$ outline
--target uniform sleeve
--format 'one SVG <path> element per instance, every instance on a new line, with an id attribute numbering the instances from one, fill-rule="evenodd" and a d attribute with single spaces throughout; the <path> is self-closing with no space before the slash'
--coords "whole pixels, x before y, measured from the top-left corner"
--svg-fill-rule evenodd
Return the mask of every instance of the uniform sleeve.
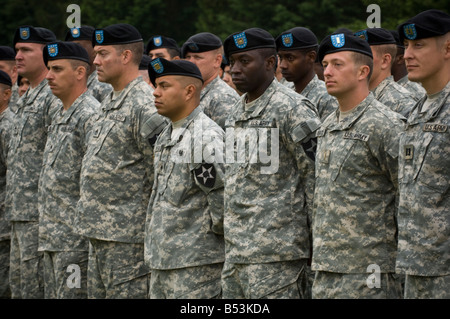
<path id="1" fill-rule="evenodd" d="M 316 114 L 306 107 L 298 107 L 292 115 L 292 127 L 290 130 L 290 139 L 292 140 L 293 144 L 291 151 L 294 156 L 303 185 L 305 200 L 306 200 L 305 207 L 308 216 L 308 220 L 311 222 L 314 196 L 315 174 L 315 161 L 317 142 L 316 132 L 319 128 L 321 124 L 320 120 Z"/>
<path id="2" fill-rule="evenodd" d="M 210 134 L 215 137 L 209 143 L 205 143 L 203 150 L 203 155 L 208 154 L 212 156 L 206 158 L 202 163 L 194 164 L 192 171 L 195 184 L 206 194 L 207 198 L 209 212 L 213 223 L 212 230 L 217 234 L 223 235 L 224 197 L 224 180 L 225 166 L 222 160 L 223 159 L 222 154 L 220 154 L 224 147 L 224 134 L 221 130 L 220 134 Z"/>

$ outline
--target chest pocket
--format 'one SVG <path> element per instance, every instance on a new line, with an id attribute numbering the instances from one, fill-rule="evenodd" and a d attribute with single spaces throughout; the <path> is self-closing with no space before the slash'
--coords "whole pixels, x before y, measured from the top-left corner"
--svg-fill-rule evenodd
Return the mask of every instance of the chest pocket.
<path id="1" fill-rule="evenodd" d="M 93 155 L 97 155 L 102 148 L 108 135 L 115 124 L 113 121 L 104 121 L 102 125 L 98 124 L 93 128 L 92 136 L 91 137 L 91 141 L 94 145 L 93 150 Z"/>
<path id="2" fill-rule="evenodd" d="M 55 140 L 57 139 L 51 138 L 49 141 L 50 143 L 47 148 L 47 154 L 46 165 L 51 166 L 53 165 L 67 139 L 67 133 L 58 141 Z"/>
<path id="3" fill-rule="evenodd" d="M 402 147 L 400 154 L 401 164 L 399 168 L 399 178 L 402 183 L 408 183 L 416 181 L 426 185 L 431 188 L 441 191 L 448 189 L 449 185 L 448 180 L 443 180 L 438 177 L 443 176 L 450 176 L 450 159 L 447 155 L 450 150 L 450 142 L 448 133 L 435 133 L 427 132 L 418 138 L 415 136 L 403 135 L 401 143 Z"/>
<path id="4" fill-rule="evenodd" d="M 156 172 L 157 184 L 157 191 L 159 195 L 178 208 L 186 197 L 187 193 L 192 187 L 192 178 L 191 176 L 192 172 L 191 165 L 180 163 L 175 163 L 169 160 L 167 161 L 158 161 Z"/>
<path id="5" fill-rule="evenodd" d="M 370 160 L 370 155 L 367 148 L 367 142 L 358 139 L 344 138 L 339 135 L 340 142 L 336 144 L 338 147 L 334 147 L 332 152 L 330 155 L 330 165 L 331 179 L 335 182 L 338 178 L 342 178 L 346 179 L 351 178 L 353 182 L 359 181 L 364 174 L 364 170 L 368 167 L 368 163 Z"/>

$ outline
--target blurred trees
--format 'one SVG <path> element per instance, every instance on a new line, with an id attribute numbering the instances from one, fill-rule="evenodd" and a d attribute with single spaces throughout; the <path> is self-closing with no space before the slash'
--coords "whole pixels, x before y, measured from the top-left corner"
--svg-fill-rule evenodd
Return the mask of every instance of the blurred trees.
<path id="1" fill-rule="evenodd" d="M 375 3 L 381 7 L 381 27 L 392 29 L 405 20 L 424 10 L 433 8 L 447 11 L 448 0 L 407 0 L 400 2 L 388 0 L 352 0 L 259 0 L 255 1 L 233 0 L 136 0 L 121 1 L 113 0 L 70 0 L 66 1 L 46 0 L 0 0 L 0 45 L 12 45 L 13 34 L 18 26 L 25 25 L 41 26 L 53 30 L 62 41 L 67 31 L 66 21 L 71 13 L 66 13 L 67 5 L 74 3 L 81 7 L 81 24 L 102 27 L 115 23 L 123 22 L 132 24 L 140 30 L 145 42 L 153 35 L 160 34 L 174 38 L 181 44 L 190 36 L 199 32 L 212 32 L 223 39 L 232 33 L 253 27 L 259 27 L 267 30 L 275 37 L 283 31 L 296 26 L 308 27 L 315 33 L 320 41 L 324 36 L 341 27 L 345 27 L 355 31 L 366 28 L 366 21 L 370 14 L 366 11 L 368 4 Z"/>

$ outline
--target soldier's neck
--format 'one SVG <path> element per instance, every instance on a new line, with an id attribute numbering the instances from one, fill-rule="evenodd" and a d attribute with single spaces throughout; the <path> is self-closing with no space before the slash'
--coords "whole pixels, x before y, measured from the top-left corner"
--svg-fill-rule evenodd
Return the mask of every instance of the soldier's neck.
<path id="1" fill-rule="evenodd" d="M 294 83 L 295 87 L 295 91 L 298 93 L 302 93 L 303 91 L 313 78 L 314 78 L 315 74 L 313 67 L 308 73 L 308 74 L 303 77 L 303 78 L 299 80 Z"/>

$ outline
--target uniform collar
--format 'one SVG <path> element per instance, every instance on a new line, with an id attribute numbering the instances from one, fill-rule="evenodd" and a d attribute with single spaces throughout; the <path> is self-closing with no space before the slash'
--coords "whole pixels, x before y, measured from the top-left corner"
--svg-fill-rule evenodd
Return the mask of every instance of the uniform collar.
<path id="1" fill-rule="evenodd" d="M 143 82 L 143 78 L 139 75 L 138 77 L 127 84 L 127 85 L 122 91 L 117 98 L 113 102 L 111 99 L 113 92 L 110 93 L 109 98 L 103 100 L 107 103 L 102 104 L 102 109 L 105 110 L 119 109 L 121 106 L 123 101 L 127 96 L 130 90 L 131 90 L 137 85 L 142 82 Z"/>
<path id="2" fill-rule="evenodd" d="M 336 130 L 344 130 L 348 129 L 353 126 L 356 121 L 361 117 L 368 107 L 375 99 L 375 97 L 371 91 L 368 96 L 359 104 L 354 108 L 352 113 L 342 122 L 339 121 L 339 108 L 333 114 L 333 116 L 330 116 L 330 120 L 324 123 L 324 127 L 331 131 Z"/>
<path id="3" fill-rule="evenodd" d="M 235 121 L 246 121 L 250 119 L 259 117 L 264 110 L 268 104 L 272 96 L 276 91 L 278 87 L 282 85 L 274 78 L 272 82 L 262 95 L 258 98 L 255 104 L 249 109 L 245 110 L 246 99 L 247 97 L 247 92 L 242 96 L 237 108 L 236 107 L 234 113 L 232 113 L 231 117 Z"/>
<path id="4" fill-rule="evenodd" d="M 433 104 L 425 113 L 421 113 L 423 105 L 427 98 L 427 94 L 426 96 L 419 100 L 411 112 L 407 122 L 408 125 L 413 125 L 422 122 L 427 122 L 433 119 L 438 116 L 441 110 L 448 100 L 450 95 L 450 82 L 448 82 L 444 89 L 439 93 L 439 97 Z"/>

